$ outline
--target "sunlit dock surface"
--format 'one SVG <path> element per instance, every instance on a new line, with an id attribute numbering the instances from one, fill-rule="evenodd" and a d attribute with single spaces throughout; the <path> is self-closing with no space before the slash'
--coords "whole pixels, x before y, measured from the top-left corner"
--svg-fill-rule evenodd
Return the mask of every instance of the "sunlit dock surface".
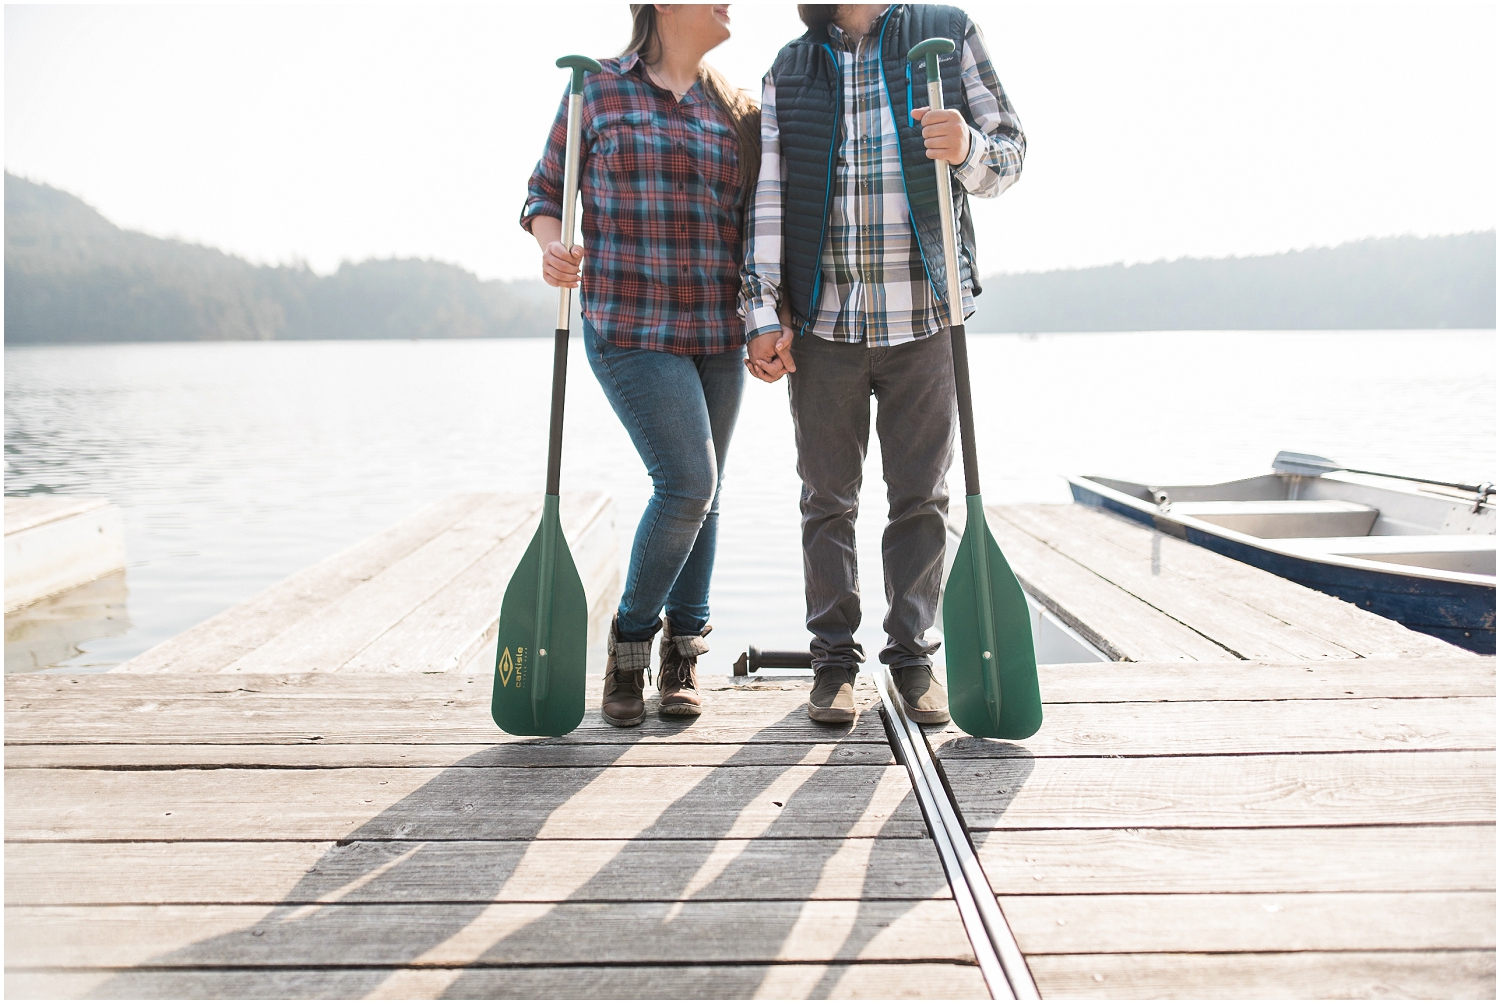
<path id="1" fill-rule="evenodd" d="M 614 730 L 593 714 L 561 740 L 515 740 L 492 726 L 486 637 L 506 581 L 536 522 L 539 498 L 459 495 L 103 675 L 10 677 L 6 694 L 8 996 L 135 997 L 982 997 L 988 995 L 904 767 L 895 762 L 868 686 L 855 725 L 829 729 L 805 719 L 805 681 L 705 679 L 705 716 Z M 995 893 L 1043 997 L 1209 997 L 1494 996 L 1494 662 L 1135 524 L 1074 505 L 994 507 L 990 525 L 1029 591 L 1072 629 L 1120 662 L 1041 667 L 1047 721 L 1039 735 L 1015 745 L 929 732 Z M 619 568 L 607 500 L 593 495 L 564 508 L 564 524 L 598 615 L 608 610 Z"/>

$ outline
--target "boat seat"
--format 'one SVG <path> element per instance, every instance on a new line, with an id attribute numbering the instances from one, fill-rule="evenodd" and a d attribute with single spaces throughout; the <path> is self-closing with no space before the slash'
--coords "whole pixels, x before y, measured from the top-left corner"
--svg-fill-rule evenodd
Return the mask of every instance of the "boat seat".
<path id="1" fill-rule="evenodd" d="M 1338 500 L 1258 500 L 1254 501 L 1202 501 L 1170 503 L 1163 512 L 1175 516 L 1187 516 L 1237 532 L 1264 539 L 1346 537 L 1362 537 L 1368 534 L 1379 514 L 1378 509 L 1357 503 Z"/>
<path id="2" fill-rule="evenodd" d="M 1382 535 L 1378 536 L 1287 539 L 1278 542 L 1279 549 L 1315 558 L 1332 555 L 1473 574 L 1496 575 L 1496 535 L 1422 534 L 1417 535 Z"/>

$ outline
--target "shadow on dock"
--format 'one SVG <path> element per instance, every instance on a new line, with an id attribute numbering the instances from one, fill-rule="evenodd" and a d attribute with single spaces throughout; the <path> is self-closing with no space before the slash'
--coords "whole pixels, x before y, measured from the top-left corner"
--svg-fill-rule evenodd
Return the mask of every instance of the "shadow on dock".
<path id="1" fill-rule="evenodd" d="M 250 926 L 161 955 L 111 977 L 89 991 L 96 998 L 290 997 L 341 998 L 421 996 L 454 998 L 755 997 L 758 991 L 824 999 L 833 993 L 842 968 L 827 962 L 851 962 L 888 925 L 946 887 L 910 889 L 902 899 L 890 898 L 892 869 L 910 869 L 912 793 L 887 807 L 866 859 L 860 902 L 838 950 L 820 966 L 800 966 L 800 986 L 775 989 L 770 983 L 809 918 L 807 909 L 844 840 L 787 839 L 754 853 L 740 831 L 740 813 L 805 766 L 790 762 L 774 773 L 735 771 L 766 763 L 754 744 L 803 721 L 800 707 L 744 743 L 628 840 L 555 842 L 548 837 L 548 821 L 578 810 L 609 818 L 612 806 L 590 800 L 590 788 L 645 743 L 566 746 L 545 741 L 497 745 L 455 764 L 342 839 L 264 917 Z M 814 816 L 822 833 L 851 833 L 872 809 L 876 788 L 844 784 L 837 766 L 817 767 L 785 797 L 781 815 L 751 838 L 802 838 Z M 548 767 L 504 768 L 506 750 L 525 745 L 550 746 L 559 756 Z M 901 816 L 908 820 L 901 840 L 881 840 Z M 473 811 L 484 803 L 507 807 L 500 833 L 495 812 Z M 934 885 L 930 869 L 914 873 L 912 885 Z M 829 729 L 825 742 L 837 744 L 853 729 Z M 805 856 L 795 867 L 785 867 L 788 853 Z M 544 844 L 580 845 L 577 852 Z"/>

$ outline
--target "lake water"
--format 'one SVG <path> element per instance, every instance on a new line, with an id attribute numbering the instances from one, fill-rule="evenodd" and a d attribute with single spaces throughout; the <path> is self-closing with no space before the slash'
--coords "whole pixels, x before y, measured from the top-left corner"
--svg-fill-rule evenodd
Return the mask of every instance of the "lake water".
<path id="1" fill-rule="evenodd" d="M 454 491 L 541 491 L 544 473 L 551 340 L 160 344 L 9 349 L 5 351 L 5 492 L 105 495 L 123 510 L 130 563 L 123 584 L 128 621 L 58 664 L 72 672 L 107 669 Z M 1281 448 L 1321 454 L 1352 466 L 1453 480 L 1495 479 L 1495 332 L 1192 332 L 970 337 L 980 455 L 986 501 L 1067 501 L 1064 472 L 1160 480 L 1222 479 L 1262 472 Z M 728 462 L 707 669 L 722 672 L 746 643 L 785 648 L 804 645 L 796 475 L 785 387 L 751 381 Z M 651 486 L 629 441 L 599 391 L 575 338 L 565 436 L 562 490 L 605 489 L 617 501 L 622 561 Z M 878 546 L 884 511 L 877 445 L 873 441 L 859 536 L 867 599 L 862 639 L 871 655 L 880 648 L 883 604 Z M 962 471 L 953 471 L 950 487 L 962 496 Z"/>

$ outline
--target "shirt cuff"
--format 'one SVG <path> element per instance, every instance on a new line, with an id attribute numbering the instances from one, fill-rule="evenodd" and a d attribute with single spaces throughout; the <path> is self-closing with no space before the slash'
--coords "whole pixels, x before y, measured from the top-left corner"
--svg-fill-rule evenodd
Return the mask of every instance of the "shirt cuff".
<path id="1" fill-rule="evenodd" d="M 774 332 L 779 333 L 781 329 L 780 321 L 775 304 L 764 303 L 750 307 L 746 312 L 745 319 L 746 341 L 765 334 Z"/>
<path id="2" fill-rule="evenodd" d="M 542 199 L 532 199 L 527 202 L 522 211 L 520 222 L 521 228 L 531 233 L 531 223 L 536 217 L 546 216 L 561 219 L 563 214 L 561 205 Z"/>
<path id="3" fill-rule="evenodd" d="M 982 185 L 987 169 L 982 162 L 983 151 L 987 143 L 987 137 L 973 126 L 969 126 L 970 138 L 970 148 L 965 159 L 952 170 L 954 174 L 968 191 L 972 192 Z"/>

